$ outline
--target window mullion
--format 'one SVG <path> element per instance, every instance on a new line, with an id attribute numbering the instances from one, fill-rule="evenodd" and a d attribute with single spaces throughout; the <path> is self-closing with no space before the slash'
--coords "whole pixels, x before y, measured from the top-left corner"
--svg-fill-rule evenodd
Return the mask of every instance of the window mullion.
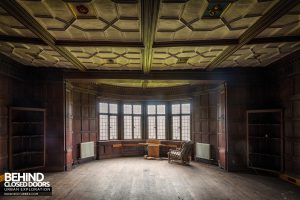
<path id="1" fill-rule="evenodd" d="M 134 128 L 135 130 L 134 123 L 134 114 L 131 115 L 132 127 L 132 139 L 134 139 Z"/>

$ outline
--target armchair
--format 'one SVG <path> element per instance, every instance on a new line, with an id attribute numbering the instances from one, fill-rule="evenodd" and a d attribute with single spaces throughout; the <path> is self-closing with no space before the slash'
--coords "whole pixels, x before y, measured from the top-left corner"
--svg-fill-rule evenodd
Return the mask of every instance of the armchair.
<path id="1" fill-rule="evenodd" d="M 169 150 L 168 155 L 168 162 L 171 163 L 172 161 L 177 160 L 181 161 L 182 164 L 189 164 L 190 160 L 191 150 L 192 152 L 193 142 L 191 141 L 184 141 L 182 144 L 181 148 L 177 148 L 176 150 L 172 149 Z"/>

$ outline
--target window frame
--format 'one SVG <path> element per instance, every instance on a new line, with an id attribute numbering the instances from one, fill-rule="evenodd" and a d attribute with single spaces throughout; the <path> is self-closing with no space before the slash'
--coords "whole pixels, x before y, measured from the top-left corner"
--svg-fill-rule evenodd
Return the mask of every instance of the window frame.
<path id="1" fill-rule="evenodd" d="M 122 102 L 122 114 L 123 130 L 124 130 L 123 133 L 122 138 L 125 140 L 139 140 L 143 138 L 143 105 L 142 103 L 134 102 Z M 131 139 L 125 139 L 125 116 L 130 116 L 131 118 Z M 140 138 L 136 138 L 133 136 L 135 136 L 134 132 L 135 128 L 134 123 L 134 117 L 140 117 Z M 132 114 L 125 114 L 124 111 L 124 106 L 126 105 L 131 105 Z M 139 105 L 141 108 L 141 113 L 139 114 L 134 114 L 134 108 L 133 110 L 134 105 Z"/>
<path id="2" fill-rule="evenodd" d="M 119 120 L 118 120 L 120 112 L 119 111 L 119 103 L 117 102 L 99 101 L 98 103 L 99 107 L 98 112 L 99 120 L 98 125 L 99 123 L 99 132 L 98 130 L 99 137 L 99 141 L 117 140 L 118 140 L 119 130 Z M 108 119 L 107 118 L 108 123 L 107 128 L 107 140 L 101 140 L 100 134 L 100 116 L 102 115 L 106 115 Z M 116 138 L 111 139 L 111 116 L 115 116 L 116 118 Z M 100 104 L 102 103 L 106 103 L 108 105 L 108 109 L 107 113 L 101 113 L 100 108 Z M 110 104 L 116 104 L 117 106 L 117 113 L 111 113 L 110 110 Z"/>
<path id="3" fill-rule="evenodd" d="M 189 136 L 190 134 L 189 140 L 192 140 L 192 105 L 191 101 L 172 101 L 170 105 L 170 116 L 171 134 L 170 139 L 176 141 L 183 141 L 182 138 L 182 129 L 183 131 L 182 124 L 182 117 L 185 116 L 189 116 Z M 180 134 L 179 132 L 180 138 L 181 139 L 174 139 L 173 121 L 173 117 L 175 116 L 179 117 L 179 123 L 180 127 L 179 128 Z M 182 104 L 189 104 L 190 106 L 190 112 L 188 114 L 184 113 L 182 113 Z M 173 114 L 172 106 L 178 104 L 179 104 L 179 113 L 177 114 Z"/>
<path id="4" fill-rule="evenodd" d="M 158 132 L 157 119 L 160 116 L 164 116 L 165 120 L 164 126 L 164 130 L 165 134 L 164 135 L 164 139 L 159 139 L 160 140 L 166 140 L 167 138 L 167 120 L 168 114 L 167 110 L 168 105 L 167 101 L 163 102 L 147 102 L 145 105 L 145 112 L 146 110 L 145 116 L 146 126 L 147 134 L 147 138 L 145 139 L 158 139 Z M 148 121 L 149 116 L 155 117 L 155 138 L 149 138 L 149 119 Z M 159 105 L 164 105 L 165 111 L 165 113 L 163 114 L 158 114 L 157 111 L 157 106 Z M 155 107 L 155 114 L 149 114 L 148 111 L 148 106 L 150 105 L 154 105 Z"/>

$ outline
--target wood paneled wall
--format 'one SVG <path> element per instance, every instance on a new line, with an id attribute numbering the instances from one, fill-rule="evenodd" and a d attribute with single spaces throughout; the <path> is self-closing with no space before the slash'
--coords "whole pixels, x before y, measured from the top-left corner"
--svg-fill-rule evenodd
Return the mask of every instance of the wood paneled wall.
<path id="1" fill-rule="evenodd" d="M 10 89 L 12 80 L 11 79 L 11 78 L 0 74 L 0 173 L 2 173 L 8 169 L 8 118 L 8 105 L 10 104 L 11 100 L 11 94 Z"/>
<path id="2" fill-rule="evenodd" d="M 223 111 L 225 111 L 225 103 L 221 99 L 223 93 L 226 97 L 225 90 L 225 86 L 223 82 L 221 85 L 217 85 L 213 88 L 208 89 L 201 91 L 203 92 L 198 92 L 194 93 L 193 104 L 193 137 L 195 142 L 203 143 L 207 143 L 211 145 L 211 159 L 213 159 L 213 162 L 217 164 L 220 159 L 219 151 L 226 151 L 218 146 L 224 145 L 224 149 L 226 145 L 226 138 L 220 135 L 224 133 L 225 135 L 225 116 Z"/>
<path id="3" fill-rule="evenodd" d="M 64 90 L 62 73 L 52 73 L 48 71 L 47 73 L 40 73 L 36 76 L 37 80 L 31 76 L 32 69 L 23 66 L 21 70 L 15 63 L 4 62 L 1 59 L 0 66 L 0 144 L 0 172 L 8 171 L 8 154 L 7 150 L 8 140 L 8 110 L 9 106 L 46 108 L 46 164 L 45 171 L 64 171 L 64 112 Z M 28 77 L 22 76 L 28 73 Z"/>
<path id="4" fill-rule="evenodd" d="M 211 158 L 216 161 L 217 161 L 217 105 L 218 91 L 217 89 L 213 89 L 208 91 L 197 94 L 195 94 L 193 102 L 193 112 L 194 138 L 195 142 L 206 143 L 211 144 Z"/>
<path id="5" fill-rule="evenodd" d="M 228 170 L 231 171 L 242 170 L 247 169 L 247 152 L 246 148 L 247 146 L 246 115 L 246 111 L 252 109 L 264 109 L 281 108 L 277 100 L 275 87 L 273 83 L 275 81 L 262 74 L 257 74 L 257 77 L 248 77 L 250 78 L 238 81 L 229 81 L 227 84 L 227 135 L 228 144 L 227 142 L 228 150 L 227 158 L 228 160 Z"/>
<path id="6" fill-rule="evenodd" d="M 300 52 L 295 52 L 297 53 L 291 55 L 284 60 L 276 64 L 272 69 L 277 69 L 278 81 L 280 94 L 280 98 L 281 104 L 284 110 L 284 132 L 285 136 L 284 141 L 285 141 L 284 146 L 285 146 L 284 151 L 285 153 L 284 158 L 285 172 L 292 174 L 296 174 L 300 175 Z"/>
<path id="7" fill-rule="evenodd" d="M 97 96 L 95 92 L 87 90 L 80 88 L 74 87 L 72 91 L 73 109 L 73 150 L 72 148 L 73 156 L 73 161 L 76 165 L 78 162 L 80 152 L 79 151 L 79 144 L 83 142 L 93 141 L 97 141 L 98 137 L 98 127 Z"/>

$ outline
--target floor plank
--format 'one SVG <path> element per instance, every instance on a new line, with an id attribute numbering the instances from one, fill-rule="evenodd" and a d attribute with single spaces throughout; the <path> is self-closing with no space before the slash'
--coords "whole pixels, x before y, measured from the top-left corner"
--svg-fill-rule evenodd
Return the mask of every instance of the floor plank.
<path id="1" fill-rule="evenodd" d="M 38 199 L 65 199 L 65 200 L 88 199 L 138 200 L 142 199 L 157 200 L 162 199 L 187 200 L 192 199 L 215 200 L 240 199 L 244 200 L 273 199 L 300 199 L 300 188 L 291 184 L 274 177 L 250 174 L 236 173 L 228 173 L 214 166 L 193 162 L 188 166 L 184 166 L 176 164 L 170 164 L 165 160 L 145 160 L 141 157 L 135 158 L 132 157 L 128 158 L 119 158 L 95 161 L 88 163 L 82 164 L 69 172 L 52 173 L 46 174 L 46 178 L 51 184 L 53 188 L 53 197 L 38 197 Z M 33 197 L 8 197 L 2 199 L 37 199 Z"/>

